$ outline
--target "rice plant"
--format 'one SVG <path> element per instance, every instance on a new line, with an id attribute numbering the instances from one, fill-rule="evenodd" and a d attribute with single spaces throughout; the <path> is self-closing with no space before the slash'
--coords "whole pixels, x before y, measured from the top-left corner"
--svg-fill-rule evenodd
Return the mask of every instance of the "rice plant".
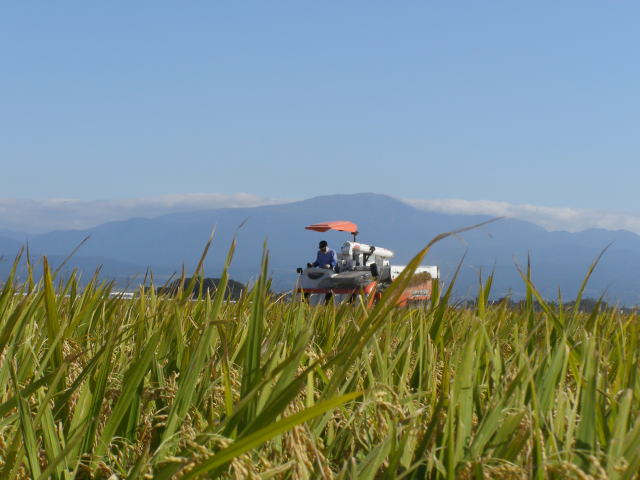
<path id="1" fill-rule="evenodd" d="M 184 282 L 176 295 L 158 295 L 153 285 L 142 286 L 133 300 L 110 296 L 113 285 L 99 281 L 98 274 L 82 289 L 75 274 L 62 282 L 43 259 L 41 278 L 18 282 L 10 275 L 0 293 L 0 477 L 45 479 L 242 478 L 414 479 L 429 478 L 638 478 L 640 470 L 640 329 L 638 318 L 611 308 L 581 313 L 578 300 L 571 310 L 544 301 L 523 271 L 528 300 L 516 308 L 488 302 L 493 277 L 480 284 L 475 308 L 460 308 L 451 302 L 451 285 L 436 294 L 429 308 L 398 308 L 395 302 L 428 248 L 424 249 L 374 307 L 365 299 L 354 304 L 311 306 L 300 299 L 287 302 L 270 294 L 266 252 L 258 281 L 237 303 L 225 301 L 226 269 L 214 297 L 202 292 L 192 301 L 193 282 Z"/>

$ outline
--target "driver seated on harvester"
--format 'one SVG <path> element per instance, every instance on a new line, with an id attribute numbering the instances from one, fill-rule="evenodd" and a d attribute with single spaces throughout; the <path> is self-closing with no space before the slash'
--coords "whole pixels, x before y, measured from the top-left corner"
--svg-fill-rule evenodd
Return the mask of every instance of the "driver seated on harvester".
<path id="1" fill-rule="evenodd" d="M 337 255 L 335 250 L 328 248 L 328 244 L 326 240 L 322 240 L 319 244 L 319 248 L 315 262 L 307 264 L 308 267 L 317 267 L 334 270 L 337 264 Z"/>

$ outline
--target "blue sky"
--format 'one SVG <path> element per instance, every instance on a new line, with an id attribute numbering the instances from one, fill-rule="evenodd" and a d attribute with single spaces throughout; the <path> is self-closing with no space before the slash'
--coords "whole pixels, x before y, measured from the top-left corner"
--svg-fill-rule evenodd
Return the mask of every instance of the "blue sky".
<path id="1" fill-rule="evenodd" d="M 0 150 L 2 198 L 42 200 L 64 198 L 82 201 L 148 198 L 197 193 L 228 195 L 244 192 L 265 199 L 299 199 L 323 194 L 371 191 L 411 199 L 457 199 L 560 208 L 592 209 L 637 214 L 640 142 L 640 64 L 638 60 L 640 4 L 633 2 L 564 1 L 560 2 L 183 2 L 41 2 L 5 2 L 0 9 Z"/>

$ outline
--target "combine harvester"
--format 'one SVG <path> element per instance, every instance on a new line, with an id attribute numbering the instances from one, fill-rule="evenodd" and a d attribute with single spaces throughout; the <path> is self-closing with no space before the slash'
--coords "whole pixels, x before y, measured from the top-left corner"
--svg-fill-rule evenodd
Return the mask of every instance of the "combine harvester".
<path id="1" fill-rule="evenodd" d="M 298 268 L 296 291 L 302 294 L 313 303 L 319 301 L 313 298 L 318 294 L 324 295 L 325 302 L 329 302 L 335 296 L 339 301 L 346 297 L 352 300 L 359 294 L 369 295 L 372 300 L 379 299 L 383 292 L 400 274 L 407 267 L 403 265 L 391 265 L 390 260 L 395 254 L 389 249 L 357 242 L 358 229 L 356 224 L 348 221 L 333 221 L 308 225 L 305 229 L 321 232 L 332 230 L 347 232 L 353 234 L 353 241 L 346 241 L 337 253 L 338 261 L 335 269 L 316 267 L 307 264 L 307 268 Z M 439 278 L 439 268 L 435 266 L 418 266 L 408 286 L 399 298 L 398 302 L 401 306 L 426 303 L 430 300 L 433 280 Z"/>

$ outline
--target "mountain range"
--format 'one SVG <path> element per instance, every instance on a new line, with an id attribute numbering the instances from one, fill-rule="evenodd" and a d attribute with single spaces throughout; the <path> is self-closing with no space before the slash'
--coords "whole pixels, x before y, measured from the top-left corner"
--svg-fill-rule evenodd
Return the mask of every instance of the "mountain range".
<path id="1" fill-rule="evenodd" d="M 135 285 L 150 268 L 159 283 L 184 269 L 191 273 L 214 229 L 214 239 L 205 264 L 205 274 L 211 278 L 219 275 L 232 239 L 237 238 L 237 247 L 231 269 L 231 278 L 249 283 L 258 270 L 265 241 L 269 251 L 270 269 L 275 290 L 291 289 L 295 281 L 295 269 L 314 259 L 319 239 L 325 239 L 336 249 L 351 236 L 341 232 L 318 233 L 303 229 L 307 225 L 321 221 L 348 220 L 355 222 L 360 230 L 359 241 L 388 248 L 396 253 L 392 263 L 405 264 L 436 235 L 490 220 L 485 216 L 453 215 L 423 211 L 388 196 L 370 193 L 347 195 L 330 195 L 285 204 L 246 208 L 228 208 L 169 214 L 154 218 L 137 218 L 107 223 L 85 230 L 56 231 L 34 236 L 0 229 L 0 275 L 6 275 L 16 252 L 27 241 L 32 259 L 46 254 L 53 265 L 59 265 L 84 239 L 89 238 L 70 259 L 67 269 L 78 268 L 87 279 L 98 265 L 102 265 L 102 277 L 115 279 L 123 287 Z M 544 296 L 556 299 L 560 290 L 565 301 L 574 298 L 590 265 L 608 245 L 586 289 L 586 295 L 596 297 L 605 294 L 608 301 L 629 305 L 640 304 L 640 280 L 635 273 L 640 266 L 640 236 L 630 232 L 593 229 L 576 233 L 549 231 L 528 222 L 512 219 L 500 219 L 489 224 L 446 239 L 435 245 L 424 260 L 426 264 L 439 265 L 444 283 L 450 280 L 458 264 L 462 262 L 461 273 L 454 287 L 458 298 L 473 298 L 480 279 L 495 271 L 492 297 L 497 298 L 509 295 L 517 299 L 524 295 L 525 287 L 518 269 L 525 270 L 530 257 L 533 282 Z"/>

